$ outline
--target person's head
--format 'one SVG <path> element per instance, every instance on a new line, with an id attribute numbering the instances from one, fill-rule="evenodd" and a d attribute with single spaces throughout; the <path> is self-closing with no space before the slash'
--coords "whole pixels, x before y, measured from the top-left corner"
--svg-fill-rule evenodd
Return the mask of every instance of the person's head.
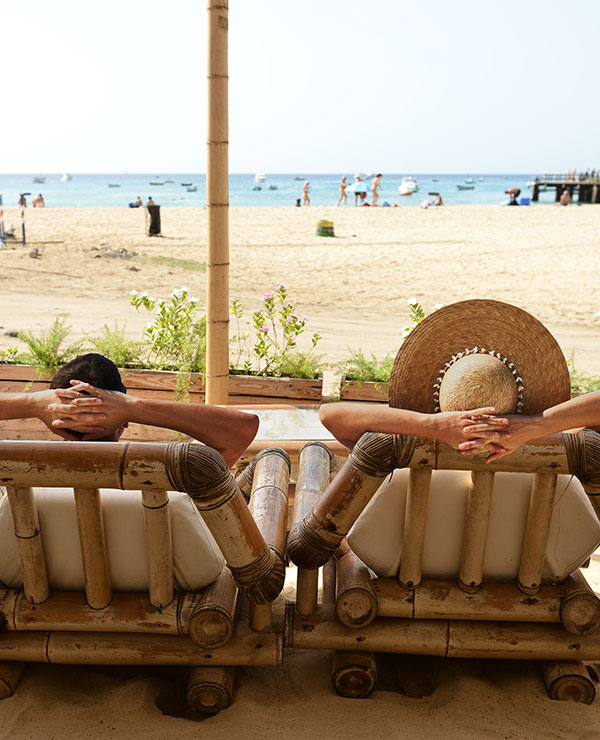
<path id="1" fill-rule="evenodd" d="M 377 178 L 381 178 L 382 176 L 381 172 L 380 174 L 379 172 L 377 175 Z"/>
<path id="2" fill-rule="evenodd" d="M 71 387 L 71 380 L 76 380 L 88 383 L 101 389 L 126 393 L 126 389 L 122 381 L 118 368 L 111 360 L 98 353 L 89 353 L 79 356 L 67 363 L 57 371 L 50 384 L 51 389 Z M 110 441 L 117 441 L 124 430 L 125 425 L 103 439 Z M 71 430 L 67 430 L 82 438 L 82 433 Z"/>

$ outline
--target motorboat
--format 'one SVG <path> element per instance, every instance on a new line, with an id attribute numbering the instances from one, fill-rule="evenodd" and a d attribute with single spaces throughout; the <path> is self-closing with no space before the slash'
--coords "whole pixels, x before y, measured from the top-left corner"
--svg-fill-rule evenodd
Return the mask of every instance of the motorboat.
<path id="1" fill-rule="evenodd" d="M 404 196 L 411 195 L 419 190 L 419 185 L 417 181 L 413 176 L 407 176 L 403 178 L 401 183 L 398 188 L 398 195 Z"/>
<path id="2" fill-rule="evenodd" d="M 35 183 L 44 184 L 46 181 L 46 177 L 44 176 L 35 176 L 33 179 L 33 183 Z"/>
<path id="3" fill-rule="evenodd" d="M 258 184 L 254 184 L 252 188 L 253 191 L 261 191 L 262 189 L 260 185 Z"/>
<path id="4" fill-rule="evenodd" d="M 469 190 L 473 190 L 475 189 L 475 185 L 469 185 L 457 184 L 457 189 L 463 191 Z"/>
<path id="5" fill-rule="evenodd" d="M 296 181 L 303 181 L 305 178 L 301 176 L 295 176 L 294 179 Z"/>
<path id="6" fill-rule="evenodd" d="M 198 189 L 197 186 L 192 184 L 192 185 L 186 187 L 187 192 L 197 192 Z"/>
<path id="7" fill-rule="evenodd" d="M 193 183 L 192 182 L 186 183 L 182 183 L 184 182 L 180 183 L 182 187 L 189 187 L 193 185 Z"/>
<path id="8" fill-rule="evenodd" d="M 471 177 L 467 177 L 465 181 L 466 184 L 470 184 L 474 183 L 474 179 Z"/>
<path id="9" fill-rule="evenodd" d="M 255 184 L 259 184 L 265 181 L 267 176 L 263 173 L 256 173 L 255 176 L 254 180 Z"/>
<path id="10" fill-rule="evenodd" d="M 64 173 L 61 177 L 60 180 L 63 182 L 67 182 L 72 180 L 72 176 L 68 173 Z"/>
<path id="11" fill-rule="evenodd" d="M 115 183 L 109 183 L 108 186 L 110 188 L 116 188 L 121 187 L 121 184 Z"/>
<path id="12" fill-rule="evenodd" d="M 149 183 L 152 186 L 161 186 L 165 183 L 157 181 L 153 181 Z"/>

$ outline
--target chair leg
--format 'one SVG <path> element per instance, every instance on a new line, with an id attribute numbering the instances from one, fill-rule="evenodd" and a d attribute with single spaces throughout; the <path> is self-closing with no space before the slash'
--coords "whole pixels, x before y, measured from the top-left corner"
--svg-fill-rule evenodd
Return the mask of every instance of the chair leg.
<path id="1" fill-rule="evenodd" d="M 0 664 L 0 700 L 8 698 L 13 695 L 28 663 L 20 662 L 2 661 Z"/>
<path id="2" fill-rule="evenodd" d="M 369 652 L 337 651 L 333 655 L 332 678 L 332 685 L 339 695 L 349 698 L 363 698 L 369 695 L 374 688 L 377 677 L 377 671 L 375 655 Z"/>
<path id="3" fill-rule="evenodd" d="M 595 686 L 584 664 L 579 661 L 538 661 L 550 699 L 565 701 L 570 700 L 590 704 L 594 700 L 596 693 Z"/>
<path id="4" fill-rule="evenodd" d="M 186 696 L 188 705 L 193 711 L 208 715 L 213 715 L 230 706 L 232 700 L 235 666 L 219 667 L 205 666 L 192 668 L 190 674 Z"/>

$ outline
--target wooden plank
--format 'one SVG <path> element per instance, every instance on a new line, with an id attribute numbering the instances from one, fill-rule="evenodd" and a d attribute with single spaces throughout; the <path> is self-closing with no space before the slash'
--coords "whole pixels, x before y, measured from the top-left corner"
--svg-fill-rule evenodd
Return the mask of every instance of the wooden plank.
<path id="1" fill-rule="evenodd" d="M 340 388 L 340 400 L 345 401 L 362 401 L 387 403 L 389 398 L 388 391 L 388 383 L 378 382 L 363 382 L 342 380 Z"/>

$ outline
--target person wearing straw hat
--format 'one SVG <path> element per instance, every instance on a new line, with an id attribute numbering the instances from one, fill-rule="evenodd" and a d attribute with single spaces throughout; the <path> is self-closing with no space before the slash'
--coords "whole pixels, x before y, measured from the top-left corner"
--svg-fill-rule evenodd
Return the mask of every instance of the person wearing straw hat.
<path id="1" fill-rule="evenodd" d="M 574 427 L 600 427 L 600 391 L 570 401 L 570 378 L 565 358 L 555 339 L 539 321 L 520 308 L 494 300 L 468 300 L 449 305 L 428 316 L 412 331 L 399 350 L 392 370 L 389 389 L 390 407 L 358 405 L 347 403 L 324 405 L 320 413 L 321 421 L 338 440 L 351 448 L 365 431 L 405 434 L 436 438 L 467 454 L 488 452 L 487 463 L 500 458 L 529 440 Z"/>

